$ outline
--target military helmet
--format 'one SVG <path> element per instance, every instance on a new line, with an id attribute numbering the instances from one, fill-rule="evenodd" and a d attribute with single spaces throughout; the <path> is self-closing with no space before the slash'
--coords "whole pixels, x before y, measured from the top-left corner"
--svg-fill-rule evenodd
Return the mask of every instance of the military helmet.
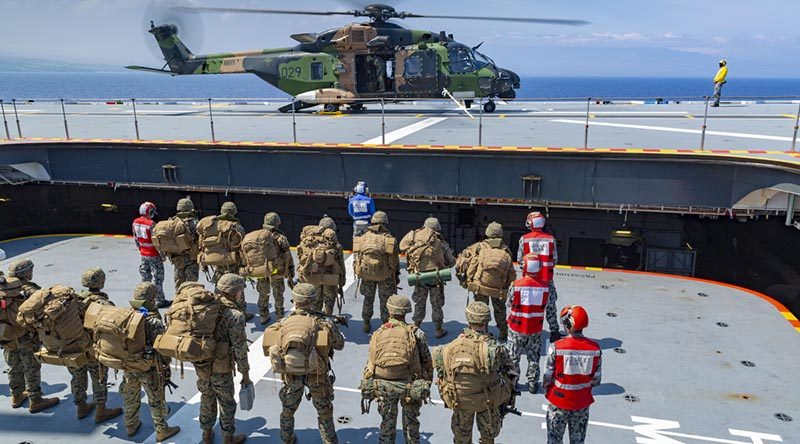
<path id="1" fill-rule="evenodd" d="M 292 290 L 292 301 L 297 305 L 312 305 L 317 299 L 317 293 L 316 289 L 313 285 L 306 283 L 298 283 Z"/>
<path id="2" fill-rule="evenodd" d="M 441 225 L 438 219 L 434 217 L 428 217 L 424 222 L 423 226 L 437 232 L 441 232 Z"/>
<path id="3" fill-rule="evenodd" d="M 503 228 L 501 224 L 496 222 L 491 222 L 487 227 L 485 231 L 486 238 L 503 238 Z"/>
<path id="4" fill-rule="evenodd" d="M 84 271 L 81 277 L 81 285 L 87 288 L 100 289 L 104 287 L 106 279 L 106 275 L 102 268 L 98 267 L 94 267 Z"/>
<path id="5" fill-rule="evenodd" d="M 466 318 L 468 323 L 472 325 L 480 325 L 488 323 L 491 319 L 491 312 L 489 307 L 485 302 L 473 301 L 468 306 L 466 310 Z"/>
<path id="6" fill-rule="evenodd" d="M 179 212 L 185 212 L 194 211 L 194 206 L 192 201 L 187 195 L 187 197 L 179 199 L 177 203 L 176 210 Z"/>
<path id="7" fill-rule="evenodd" d="M 33 262 L 28 258 L 15 261 L 10 264 L 8 272 L 9 277 L 15 277 L 19 278 L 33 272 L 34 265 Z"/>
<path id="8" fill-rule="evenodd" d="M 568 305 L 563 307 L 559 316 L 561 323 L 568 332 L 581 331 L 588 326 L 589 322 L 588 314 L 582 306 L 578 305 Z"/>
<path id="9" fill-rule="evenodd" d="M 156 215 L 158 214 L 156 205 L 153 202 L 145 201 L 140 205 L 139 209 L 139 213 L 141 216 L 145 216 L 152 219 Z"/>
<path id="10" fill-rule="evenodd" d="M 276 212 L 270 212 L 264 215 L 263 223 L 264 227 L 271 226 L 276 228 L 281 225 L 281 218 Z"/>
<path id="11" fill-rule="evenodd" d="M 397 295 L 393 295 L 388 298 L 387 303 L 387 309 L 390 315 L 406 315 L 412 311 L 412 306 L 411 302 L 408 297 Z"/>
<path id="12" fill-rule="evenodd" d="M 229 294 L 233 294 L 240 290 L 245 288 L 246 284 L 244 278 L 237 274 L 231 273 L 227 273 L 221 276 L 217 282 L 216 287 L 217 290 L 223 293 Z"/>
<path id="13" fill-rule="evenodd" d="M 142 301 L 149 302 L 154 300 L 158 291 L 157 287 L 153 283 L 149 282 L 142 282 L 135 287 L 133 294 L 133 300 L 138 301 Z"/>
<path id="14" fill-rule="evenodd" d="M 227 201 L 222 204 L 221 209 L 221 214 L 226 214 L 231 216 L 235 216 L 237 214 L 238 210 L 235 204 L 236 203 L 230 202 L 232 201 Z"/>
<path id="15" fill-rule="evenodd" d="M 376 211 L 373 215 L 371 219 L 371 223 L 374 224 L 388 224 L 388 221 L 389 222 L 387 213 L 386 213 L 382 211 Z"/>
<path id="16" fill-rule="evenodd" d="M 326 214 L 320 219 L 319 224 L 319 226 L 323 228 L 327 228 L 331 229 L 335 231 L 336 229 L 336 225 L 334 220 Z"/>

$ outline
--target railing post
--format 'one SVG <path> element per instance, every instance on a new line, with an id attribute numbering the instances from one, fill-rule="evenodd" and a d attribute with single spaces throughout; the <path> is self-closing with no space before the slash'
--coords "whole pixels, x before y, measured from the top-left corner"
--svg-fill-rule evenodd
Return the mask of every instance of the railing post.
<path id="1" fill-rule="evenodd" d="M 138 121 L 137 110 L 136 112 L 135 98 L 132 98 L 131 100 L 133 111 L 134 120 L 135 132 L 136 140 L 141 140 L 140 135 Z"/>
<path id="2" fill-rule="evenodd" d="M 214 143 L 216 142 L 214 125 L 212 109 L 212 100 L 210 97 L 208 100 L 208 105 L 210 121 L 210 125 L 212 141 Z"/>
<path id="3" fill-rule="evenodd" d="M 296 121 L 295 110 L 296 112 L 295 101 L 295 97 L 292 97 L 292 119 L 293 139 L 293 143 L 297 143 L 297 138 Z"/>
<path id="4" fill-rule="evenodd" d="M 797 138 L 798 134 L 798 130 L 800 121 L 800 105 L 798 105 L 798 108 L 797 113 L 795 117 L 795 122 L 792 141 L 791 150 L 793 152 L 795 151 L 796 147 Z M 7 127 L 6 130 L 7 132 Z"/>
<path id="5" fill-rule="evenodd" d="M 483 98 L 481 98 L 479 102 L 479 116 L 478 137 L 478 146 L 482 146 L 482 125 L 483 103 Z"/>
<path id="6" fill-rule="evenodd" d="M 384 99 L 381 99 L 381 135 L 382 145 L 386 145 L 385 132 L 385 103 Z"/>
<path id="7" fill-rule="evenodd" d="M 709 104 L 709 97 L 705 95 L 705 108 L 704 112 L 703 123 L 701 133 L 700 150 L 703 151 L 704 149 L 705 138 L 707 125 L 707 120 Z"/>
<path id="8" fill-rule="evenodd" d="M 12 104 L 14 111 L 17 129 L 19 138 L 23 138 L 21 131 L 20 121 L 18 115 L 18 113 L 16 105 L 16 99 L 12 99 Z"/>
<path id="9" fill-rule="evenodd" d="M 3 99 L 0 99 L 0 109 L 2 109 L 2 114 L 5 131 L 7 141 L 11 139 L 8 124 L 4 107 L 4 104 Z"/>
<path id="10" fill-rule="evenodd" d="M 787 209 L 785 221 L 785 226 L 793 226 L 794 222 L 794 212 L 796 200 L 797 195 L 793 194 L 788 194 L 788 200 Z"/>
<path id="11" fill-rule="evenodd" d="M 64 98 L 60 99 L 60 103 L 62 111 L 62 115 L 63 119 L 66 138 L 68 140 L 70 140 L 70 137 L 68 127 L 67 119 L 65 111 Z"/>
<path id="12" fill-rule="evenodd" d="M 589 126 L 590 112 L 590 105 L 592 98 L 588 96 L 587 100 L 586 109 L 585 121 L 584 142 L 584 149 L 588 149 Z"/>

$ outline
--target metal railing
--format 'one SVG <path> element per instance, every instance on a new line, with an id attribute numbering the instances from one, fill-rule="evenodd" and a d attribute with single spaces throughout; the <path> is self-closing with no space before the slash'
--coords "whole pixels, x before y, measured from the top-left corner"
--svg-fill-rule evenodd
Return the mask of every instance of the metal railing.
<path id="1" fill-rule="evenodd" d="M 63 123 L 63 134 L 67 141 L 71 139 L 69 116 L 80 113 L 71 113 L 77 105 L 107 105 L 130 106 L 133 131 L 136 140 L 142 140 L 141 128 L 142 106 L 192 105 L 198 108 L 191 116 L 201 116 L 207 113 L 210 137 L 210 142 L 218 142 L 215 120 L 214 105 L 290 105 L 292 110 L 285 115 L 291 118 L 291 142 L 298 143 L 298 115 L 309 115 L 308 111 L 301 114 L 295 107 L 296 100 L 292 98 L 179 98 L 82 99 L 46 98 L 42 99 L 13 99 L 9 101 L 0 99 L 0 104 L 6 140 L 24 139 L 20 114 L 20 105 L 43 104 L 57 105 L 51 112 L 38 113 L 44 115 L 59 114 Z M 699 127 L 700 140 L 698 146 L 701 151 L 705 149 L 708 129 L 710 96 L 636 97 L 549 97 L 517 99 L 510 103 L 518 105 L 552 105 L 557 104 L 584 108 L 580 114 L 583 121 L 583 149 L 589 149 L 591 121 L 598 109 L 610 105 L 657 105 L 661 104 L 702 105 L 702 123 Z M 471 120 L 476 120 L 476 146 L 484 146 L 484 99 L 478 99 L 477 113 L 466 108 L 462 102 L 456 102 L 457 108 L 442 108 L 442 106 L 452 106 L 455 99 L 416 99 L 395 98 L 391 99 L 356 99 L 354 103 L 380 105 L 380 138 L 382 146 L 386 144 L 386 117 L 397 110 L 387 110 L 387 105 L 401 102 L 424 114 L 426 106 L 439 106 L 433 110 L 458 111 Z M 723 103 L 741 103 L 781 107 L 781 118 L 794 117 L 789 151 L 796 152 L 800 115 L 800 96 L 726 96 Z M 13 137 L 8 124 L 12 117 L 16 126 L 17 137 Z M 208 140 L 196 136 L 190 135 L 193 140 Z M 578 111 L 562 111 L 574 116 Z M 712 117 L 726 117 L 724 113 Z M 320 142 L 320 140 L 310 140 L 307 142 Z M 149 118 L 154 115 L 145 113 Z M 559 114 L 558 110 L 551 113 Z"/>

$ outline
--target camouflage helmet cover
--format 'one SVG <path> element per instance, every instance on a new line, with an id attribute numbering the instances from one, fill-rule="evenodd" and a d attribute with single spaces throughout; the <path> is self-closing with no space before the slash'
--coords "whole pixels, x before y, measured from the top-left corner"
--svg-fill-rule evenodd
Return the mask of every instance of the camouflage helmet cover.
<path id="1" fill-rule="evenodd" d="M 148 302 L 154 300 L 158 291 L 157 287 L 153 283 L 149 282 L 142 282 L 135 287 L 133 294 L 133 300 L 138 301 L 143 301 Z"/>
<path id="2" fill-rule="evenodd" d="M 29 259 L 25 258 L 25 259 L 16 260 L 10 264 L 8 271 L 8 275 L 11 277 L 20 277 L 32 273 L 34 266 L 33 262 Z"/>
<path id="3" fill-rule="evenodd" d="M 438 219 L 434 217 L 428 217 L 424 222 L 423 226 L 437 232 L 441 232 L 441 225 Z"/>
<path id="4" fill-rule="evenodd" d="M 317 297 L 317 293 L 316 289 L 313 285 L 306 283 L 298 283 L 292 290 L 292 299 L 295 304 L 300 305 L 312 305 L 316 301 Z"/>
<path id="5" fill-rule="evenodd" d="M 320 219 L 319 223 L 319 227 L 331 229 L 335 231 L 336 229 L 336 225 L 334 220 L 326 214 Z"/>
<path id="6" fill-rule="evenodd" d="M 102 268 L 98 267 L 94 267 L 84 271 L 81 277 L 81 284 L 83 287 L 90 288 L 101 289 L 104 287 L 106 279 L 106 275 Z"/>
<path id="7" fill-rule="evenodd" d="M 480 325 L 488 323 L 491 318 L 491 311 L 488 305 L 483 302 L 474 301 L 469 304 L 466 310 L 466 318 L 468 323 L 474 325 Z"/>
<path id="8" fill-rule="evenodd" d="M 264 215 L 263 224 L 265 228 L 268 226 L 278 228 L 281 224 L 281 218 L 276 212 L 270 212 Z"/>
<path id="9" fill-rule="evenodd" d="M 412 306 L 411 302 L 408 297 L 397 295 L 393 295 L 388 298 L 387 303 L 387 309 L 390 315 L 406 315 L 412 311 Z"/>
<path id="10" fill-rule="evenodd" d="M 231 216 L 235 216 L 236 215 L 238 211 L 237 207 L 234 202 L 229 201 L 227 201 L 222 204 L 221 208 L 221 212 L 222 214 L 226 214 Z"/>
<path id="11" fill-rule="evenodd" d="M 185 197 L 178 200 L 176 208 L 177 211 L 181 212 L 185 212 L 194 211 L 194 206 L 192 201 L 189 197 Z"/>
<path id="12" fill-rule="evenodd" d="M 240 290 L 245 288 L 246 284 L 244 278 L 237 274 L 231 273 L 227 273 L 220 277 L 216 285 L 217 290 L 223 293 L 229 294 L 233 294 Z"/>
<path id="13" fill-rule="evenodd" d="M 486 238 L 503 238 L 503 228 L 501 224 L 496 222 L 491 222 L 487 227 L 485 231 Z"/>
<path id="14" fill-rule="evenodd" d="M 373 215 L 371 219 L 371 223 L 374 224 L 388 224 L 388 221 L 389 222 L 387 213 L 386 213 L 382 211 L 376 211 Z"/>

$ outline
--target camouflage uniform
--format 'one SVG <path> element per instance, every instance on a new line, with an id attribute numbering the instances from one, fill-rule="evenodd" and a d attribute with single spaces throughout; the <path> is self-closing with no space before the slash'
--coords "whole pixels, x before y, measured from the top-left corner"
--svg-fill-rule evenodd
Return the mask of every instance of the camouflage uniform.
<path id="1" fill-rule="evenodd" d="M 248 344 L 245 328 L 245 321 L 243 312 L 239 306 L 240 301 L 235 301 L 238 288 L 244 289 L 245 285 L 244 279 L 237 275 L 229 275 L 230 277 L 221 278 L 217 291 L 223 306 L 219 314 L 218 323 L 215 333 L 215 339 L 218 347 L 222 344 L 227 344 L 231 347 L 231 351 L 222 367 L 231 369 L 227 371 L 214 371 L 214 362 L 195 365 L 197 376 L 197 388 L 201 395 L 199 418 L 200 425 L 204 432 L 210 435 L 217 419 L 218 405 L 220 426 L 224 435 L 233 435 L 235 431 L 235 424 L 234 420 L 236 408 L 235 389 L 233 377 L 234 363 L 243 376 L 243 382 L 249 381 Z M 228 283 L 235 280 L 234 285 Z"/>
<path id="2" fill-rule="evenodd" d="M 20 398 L 26 395 L 31 400 L 42 398 L 41 383 L 41 364 L 33 354 L 41 348 L 40 342 L 36 330 L 31 330 L 16 342 L 3 345 L 4 358 L 8 367 L 8 384 L 12 396 Z M 15 276 L 23 281 L 21 289 L 22 294 L 25 300 L 41 287 L 19 275 Z M 15 273 L 9 273 L 10 277 Z"/>
<path id="3" fill-rule="evenodd" d="M 285 313 L 284 300 L 285 286 L 285 279 L 292 279 L 295 273 L 294 264 L 291 254 L 290 245 L 287 237 L 279 229 L 270 226 L 265 228 L 270 229 L 277 235 L 278 255 L 286 260 L 289 264 L 285 264 L 286 270 L 278 270 L 277 274 L 271 277 L 257 280 L 256 288 L 259 295 L 258 306 L 260 315 L 264 318 L 268 318 L 269 313 L 270 291 L 274 299 L 275 316 L 279 319 L 283 317 Z"/>
<path id="4" fill-rule="evenodd" d="M 162 256 L 141 256 L 141 262 L 139 268 L 139 272 L 143 282 L 152 282 L 157 287 L 158 291 L 156 297 L 156 302 L 158 303 L 165 300 L 165 296 L 163 291 L 164 271 L 164 266 Z"/>
<path id="5" fill-rule="evenodd" d="M 548 324 L 550 333 L 551 343 L 554 338 L 560 338 L 558 318 L 557 308 L 556 304 L 558 297 L 555 286 L 554 281 L 549 282 L 549 298 L 545 310 L 545 318 Z"/>
<path id="6" fill-rule="evenodd" d="M 388 267 L 390 277 L 383 281 L 377 281 L 363 280 L 360 284 L 360 291 L 364 299 L 363 301 L 362 316 L 365 326 L 365 332 L 369 327 L 374 311 L 375 294 L 378 293 L 379 301 L 380 318 L 382 323 L 386 323 L 389 317 L 386 305 L 388 298 L 396 293 L 399 280 L 399 250 L 397 247 L 397 242 L 386 227 L 388 220 L 385 213 L 381 212 L 376 212 L 372 220 L 373 225 L 366 230 L 385 235 L 394 242 L 393 254 L 388 254 Z"/>
<path id="7" fill-rule="evenodd" d="M 107 386 L 108 372 L 108 368 L 102 365 L 95 359 L 90 359 L 88 363 L 83 367 L 77 369 L 67 368 L 71 375 L 71 389 L 73 396 L 73 402 L 76 404 L 82 404 L 86 403 L 89 377 L 91 377 L 93 400 L 97 405 L 104 405 L 106 401 L 108 391 Z M 98 289 L 90 289 L 81 291 L 78 296 L 82 304 L 81 311 L 81 318 L 85 316 L 86 309 L 93 303 L 113 306 L 114 304 L 108 300 L 108 295 Z"/>
<path id="8" fill-rule="evenodd" d="M 529 335 L 521 334 L 511 330 L 509 340 L 507 344 L 511 359 L 514 361 L 516 372 L 521 375 L 520 366 L 520 361 L 523 354 L 527 356 L 528 365 L 526 374 L 528 382 L 531 386 L 539 381 L 540 372 L 539 359 L 540 361 L 542 338 L 541 333 Z"/>
<path id="9" fill-rule="evenodd" d="M 346 274 L 343 253 L 341 245 L 339 245 L 337 249 L 335 260 L 338 265 L 339 273 L 339 286 L 329 285 L 320 285 L 316 286 L 317 295 L 317 299 L 315 303 L 315 310 L 320 311 L 328 315 L 333 314 L 336 298 L 341 288 L 343 288 L 346 282 Z"/>
<path id="10" fill-rule="evenodd" d="M 178 254 L 169 254 L 167 255 L 174 268 L 174 284 L 176 294 L 181 284 L 185 282 L 196 282 L 199 278 L 199 265 L 197 262 L 197 254 L 189 252 Z M 197 238 L 197 232 L 196 228 L 198 221 L 194 211 L 180 211 L 180 207 L 175 217 L 179 218 L 186 222 L 191 233 Z M 179 200 L 179 206 L 182 204 Z"/>
<path id="11" fill-rule="evenodd" d="M 224 202 L 221 214 L 217 216 L 217 220 L 225 220 L 235 222 L 237 223 L 235 230 L 239 232 L 243 238 L 245 234 L 243 226 L 239 223 L 239 219 L 235 217 L 238 210 L 236 208 L 231 202 Z M 229 273 L 238 274 L 240 267 L 244 264 L 238 263 L 224 266 L 213 266 L 213 272 L 212 283 L 216 284 L 222 275 Z"/>

